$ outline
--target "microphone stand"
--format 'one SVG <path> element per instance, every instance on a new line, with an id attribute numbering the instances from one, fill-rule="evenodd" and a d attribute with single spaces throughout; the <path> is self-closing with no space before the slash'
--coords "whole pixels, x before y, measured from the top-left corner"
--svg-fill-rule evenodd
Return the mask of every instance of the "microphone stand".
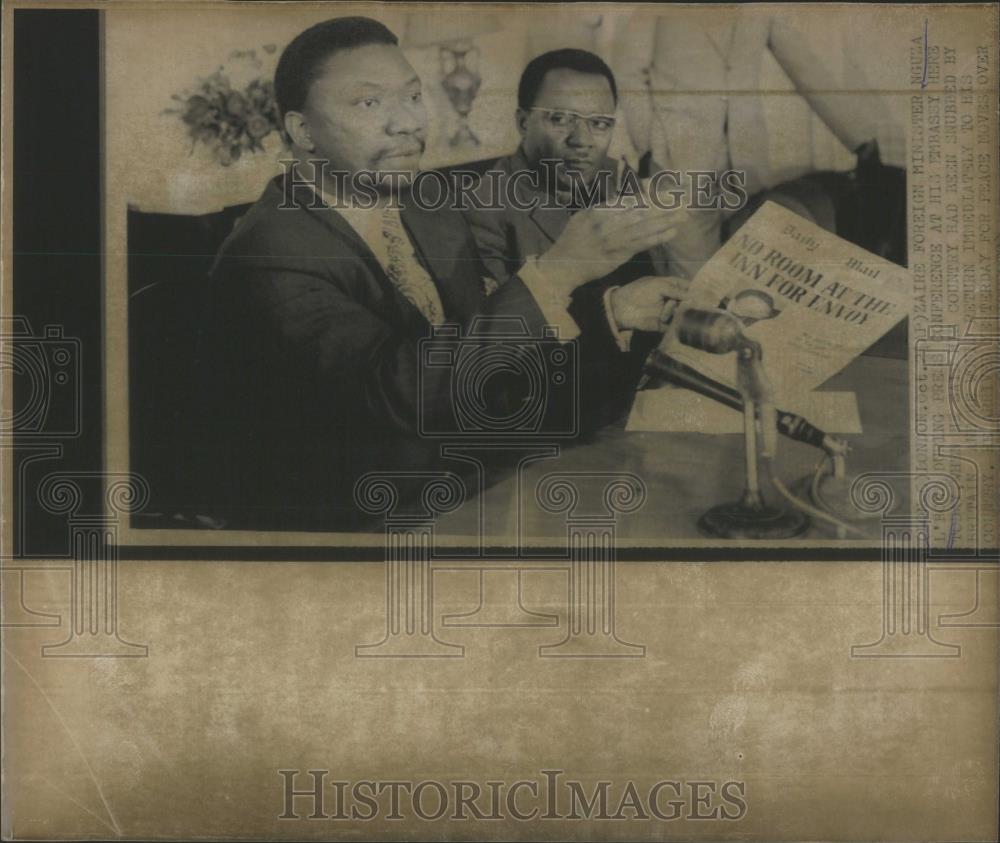
<path id="1" fill-rule="evenodd" d="M 741 322 L 726 311 L 686 308 L 682 305 L 671 320 L 671 339 L 695 349 L 714 354 L 736 353 L 738 390 L 717 382 L 670 356 L 667 338 L 646 360 L 639 390 L 652 378 L 661 378 L 744 412 L 745 467 L 746 487 L 739 503 L 717 506 L 700 518 L 699 527 L 709 535 L 730 538 L 786 538 L 801 534 L 811 523 L 803 515 L 836 527 L 838 538 L 846 538 L 849 532 L 865 537 L 865 531 L 853 522 L 859 517 L 848 493 L 852 483 L 846 472 L 847 443 L 825 433 L 800 416 L 775 408 L 772 389 L 763 368 L 761 347 L 743 333 Z M 831 473 L 823 474 L 824 462 L 818 464 L 814 473 L 794 485 L 795 494 L 789 491 L 774 472 L 778 433 L 822 450 L 832 467 Z M 789 511 L 768 506 L 763 499 L 759 475 L 761 457 L 773 488 L 795 508 Z M 758 446 L 757 420 L 763 447 Z"/>
<path id="2" fill-rule="evenodd" d="M 824 474 L 822 464 L 818 465 L 814 473 L 807 475 L 792 485 L 792 491 L 799 500 L 807 502 L 833 518 L 819 518 L 821 523 L 834 524 L 838 538 L 849 538 L 849 533 L 860 530 L 866 517 L 851 503 L 850 490 L 854 477 L 847 472 L 846 457 L 850 449 L 847 443 L 818 429 L 805 418 L 778 408 L 776 412 L 777 432 L 790 439 L 807 444 L 822 451 L 831 468 Z M 655 348 L 647 359 L 640 388 L 651 380 L 665 381 L 700 394 L 731 408 L 742 411 L 744 404 L 740 391 L 711 379 Z M 754 402 L 757 418 L 762 421 L 760 404 Z"/>
<path id="3" fill-rule="evenodd" d="M 743 495 L 739 501 L 717 505 L 704 513 L 697 523 L 700 530 L 713 537 L 733 539 L 779 539 L 799 536 L 810 527 L 810 519 L 798 510 L 767 504 L 764 498 L 760 482 L 759 462 L 761 458 L 774 460 L 777 448 L 777 415 L 770 385 L 763 368 L 761 345 L 742 336 L 737 351 L 737 379 L 744 417 L 745 483 Z M 761 434 L 758 442 L 757 425 L 759 415 Z"/>

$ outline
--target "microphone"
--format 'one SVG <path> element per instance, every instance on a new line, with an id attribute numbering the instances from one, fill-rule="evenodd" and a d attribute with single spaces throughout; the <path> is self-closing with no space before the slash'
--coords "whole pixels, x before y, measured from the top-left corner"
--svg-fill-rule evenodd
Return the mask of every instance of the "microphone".
<path id="1" fill-rule="evenodd" d="M 679 314 L 674 328 L 677 339 L 683 344 L 693 348 L 715 354 L 722 354 L 734 351 L 746 346 L 750 341 L 743 335 L 741 323 L 733 316 L 725 311 L 713 311 L 688 308 Z"/>
<path id="2" fill-rule="evenodd" d="M 674 330 L 678 341 L 690 347 L 716 354 L 729 353 L 753 343 L 744 336 L 738 319 L 723 311 L 710 311 L 691 308 L 677 316 Z M 691 390 L 737 410 L 742 410 L 743 402 L 738 390 L 719 383 L 655 348 L 645 361 L 644 372 L 646 377 L 657 375 L 674 384 Z M 848 450 L 847 444 L 813 425 L 802 416 L 777 408 L 776 425 L 778 432 L 791 439 L 822 449 L 832 456 L 843 456 Z"/>

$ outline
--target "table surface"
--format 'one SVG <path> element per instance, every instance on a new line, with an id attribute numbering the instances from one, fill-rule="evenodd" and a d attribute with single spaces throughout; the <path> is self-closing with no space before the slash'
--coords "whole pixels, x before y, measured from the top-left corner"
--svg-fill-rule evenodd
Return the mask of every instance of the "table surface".
<path id="1" fill-rule="evenodd" d="M 537 461 L 525 467 L 519 489 L 515 476 L 507 477 L 438 521 L 438 536 L 475 536 L 481 512 L 486 514 L 486 534 L 513 536 L 520 515 L 522 537 L 543 541 L 566 537 L 566 515 L 545 512 L 535 500 L 536 483 L 550 472 L 631 473 L 642 479 L 647 491 L 646 503 L 635 512 L 616 516 L 618 544 L 681 544 L 706 542 L 696 524 L 703 513 L 717 504 L 738 501 L 744 488 L 744 437 L 740 434 L 625 432 L 623 420 L 620 425 L 602 430 L 592 442 L 565 449 L 556 458 Z M 849 476 L 876 471 L 905 471 L 909 464 L 908 364 L 905 360 L 861 356 L 822 386 L 823 390 L 856 392 L 863 434 L 840 436 L 852 446 L 846 466 Z M 787 487 L 814 471 L 821 453 L 816 449 L 781 436 L 776 471 Z M 829 540 L 835 538 L 834 529 L 816 521 L 802 539 Z M 876 520 L 864 527 L 868 535 L 877 539 L 880 528 Z M 767 495 L 769 504 L 780 500 L 773 490 Z"/>

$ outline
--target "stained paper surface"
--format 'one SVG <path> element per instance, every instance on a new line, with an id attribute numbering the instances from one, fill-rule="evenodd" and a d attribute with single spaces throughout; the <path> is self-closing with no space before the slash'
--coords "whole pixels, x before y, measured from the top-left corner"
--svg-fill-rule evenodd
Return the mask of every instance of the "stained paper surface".
<path id="1" fill-rule="evenodd" d="M 998 310 L 998 13 L 996 5 L 785 4 L 775 5 L 106 2 L 60 5 L 22 0 L 3 6 L 3 229 L 0 609 L 4 839 L 990 841 L 998 836 L 1000 646 Z M 742 174 L 708 193 L 742 200 L 716 217 L 689 210 L 677 236 L 652 250 L 649 274 L 690 285 L 689 307 L 713 311 L 745 289 L 774 293 L 767 313 L 760 295 L 738 314 L 745 336 L 760 341 L 777 404 L 838 440 L 832 452 L 782 435 L 774 459 L 747 460 L 742 413 L 670 384 L 637 392 L 615 421 L 584 437 L 572 426 L 547 438 L 479 426 L 486 402 L 454 423 L 467 437 L 420 429 L 448 465 L 380 466 L 358 479 L 349 529 L 231 522 L 203 502 L 208 483 L 182 431 L 207 425 L 207 404 L 174 402 L 208 365 L 197 330 L 212 261 L 290 154 L 278 130 L 270 86 L 284 48 L 312 24 L 353 14 L 383 22 L 420 84 L 427 123 L 421 169 L 460 170 L 517 152 L 526 120 L 569 121 L 589 139 L 609 114 L 518 115 L 518 84 L 529 61 L 553 49 L 582 49 L 605 61 L 618 86 L 607 158 L 648 192 L 650 168 L 678 170 L 693 190 L 697 172 Z M 545 334 L 520 344 L 549 392 L 591 365 Z M 363 284 L 380 259 L 374 250 L 337 277 L 367 310 L 342 331 L 357 331 L 393 290 Z M 311 436 L 336 404 L 315 392 L 266 408 L 269 419 L 300 412 Z M 672 345 L 681 361 L 735 386 L 733 358 Z M 312 255 L 246 250 L 245 259 L 315 260 L 320 285 L 351 230 Z M 759 490 L 758 537 L 721 535 L 718 519 L 741 518 Z M 428 266 L 467 242 L 457 222 L 422 248 Z M 357 379 L 396 371 L 379 356 L 401 336 L 388 329 Z M 516 230 L 548 245 L 561 235 L 542 216 Z M 608 355 L 643 340 L 641 328 L 602 335 Z M 234 319 L 256 306 L 251 287 L 230 302 Z M 235 351 L 265 348 L 269 322 L 262 315 L 260 333 Z M 619 326 L 611 295 L 591 313 Z M 257 447 L 261 463 L 295 441 Z M 264 371 L 234 372 L 252 387 Z"/>

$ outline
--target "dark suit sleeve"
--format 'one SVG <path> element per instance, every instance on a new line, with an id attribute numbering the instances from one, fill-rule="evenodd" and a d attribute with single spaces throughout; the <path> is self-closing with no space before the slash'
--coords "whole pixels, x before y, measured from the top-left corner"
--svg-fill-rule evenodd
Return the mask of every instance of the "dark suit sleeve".
<path id="1" fill-rule="evenodd" d="M 274 260 L 236 257 L 222 262 L 218 271 L 220 300 L 227 302 L 242 301 L 242 310 L 250 316 L 242 322 L 249 332 L 242 340 L 252 345 L 258 376 L 267 382 L 275 400 L 294 400 L 294 395 L 316 395 L 315 408 L 326 408 L 334 414 L 354 413 L 391 433 L 409 433 L 418 427 L 421 412 L 450 414 L 447 366 L 422 366 L 420 340 L 384 322 L 352 281 L 349 272 L 325 271 L 323 262 L 292 258 Z M 516 278 L 484 300 L 478 316 L 520 316 L 537 337 L 544 321 L 528 290 Z M 466 320 L 455 342 L 466 342 L 470 319 Z M 436 347 L 448 344 L 448 339 L 435 338 Z"/>
<path id="2" fill-rule="evenodd" d="M 463 214 L 471 232 L 480 258 L 487 273 L 498 282 L 502 284 L 515 275 L 520 268 L 516 247 L 510 242 L 513 235 L 505 221 L 505 214 L 494 210 L 469 208 Z"/>
<path id="3" fill-rule="evenodd" d="M 628 409 L 648 348 L 647 340 L 636 335 L 629 351 L 623 353 L 613 335 L 604 306 L 603 297 L 608 288 L 618 282 L 611 278 L 602 278 L 584 284 L 575 291 L 567 311 L 580 330 L 575 346 L 579 365 L 580 427 L 581 431 L 593 431 L 620 418 Z M 514 236 L 504 213 L 473 209 L 464 212 L 481 259 L 488 273 L 504 286 L 517 281 L 526 296 L 532 297 L 516 275 L 521 269 L 517 246 L 511 240 Z"/>
<path id="4" fill-rule="evenodd" d="M 624 284 L 640 275 L 627 271 L 591 281 L 580 286 L 573 294 L 567 311 L 580 330 L 576 344 L 580 376 L 581 430 L 591 431 L 615 421 L 628 411 L 640 375 L 643 362 L 651 347 L 649 336 L 634 335 L 629 351 L 622 352 L 612 332 L 603 301 L 604 294 L 611 286 Z M 516 245 L 509 241 L 514 235 L 505 221 L 506 214 L 485 210 L 467 210 L 465 214 L 481 259 L 489 274 L 502 284 L 515 280 L 521 267 Z M 643 266 L 642 275 L 655 274 L 654 269 Z"/>
<path id="5" fill-rule="evenodd" d="M 583 285 L 574 292 L 569 309 L 570 314 L 581 329 L 578 345 L 582 372 L 581 389 L 581 405 L 584 429 L 593 430 L 619 420 L 629 409 L 645 358 L 651 348 L 650 337 L 655 336 L 644 332 L 634 332 L 629 349 L 623 353 L 612 333 L 603 300 L 608 288 L 615 285 L 612 279 L 602 278 Z"/>

